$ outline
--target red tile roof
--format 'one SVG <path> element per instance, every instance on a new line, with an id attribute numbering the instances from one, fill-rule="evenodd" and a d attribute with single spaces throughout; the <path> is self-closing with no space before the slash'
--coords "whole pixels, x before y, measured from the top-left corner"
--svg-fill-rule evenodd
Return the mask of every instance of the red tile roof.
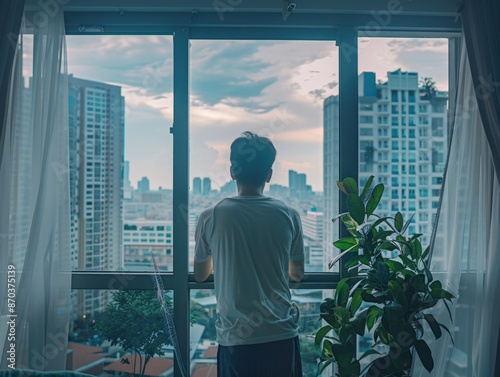
<path id="1" fill-rule="evenodd" d="M 206 351 L 204 352 L 203 357 L 204 359 L 211 358 L 216 358 L 217 356 L 218 346 L 210 346 L 212 347 L 208 347 Z"/>
<path id="2" fill-rule="evenodd" d="M 196 364 L 191 375 L 191 377 L 217 377 L 217 364 Z"/>
<path id="3" fill-rule="evenodd" d="M 78 369 L 83 366 L 90 364 L 100 359 L 103 359 L 107 354 L 103 352 L 103 348 L 99 347 L 86 345 L 73 342 L 68 342 L 68 349 L 73 350 L 73 357 L 72 370 Z"/>

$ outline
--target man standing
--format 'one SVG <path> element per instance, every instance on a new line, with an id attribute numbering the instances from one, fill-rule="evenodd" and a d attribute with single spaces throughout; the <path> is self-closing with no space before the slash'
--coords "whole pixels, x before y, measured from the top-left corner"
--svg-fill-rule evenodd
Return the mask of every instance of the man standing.
<path id="1" fill-rule="evenodd" d="M 289 278 L 298 283 L 304 276 L 304 254 L 302 228 L 298 212 L 280 201 L 263 195 L 264 186 L 271 179 L 276 150 L 269 139 L 247 131 L 231 143 L 231 177 L 237 182 L 238 196 L 224 199 L 201 213 L 196 231 L 195 240 L 194 276 L 197 281 L 204 281 L 211 274 L 213 265 L 218 317 L 216 323 L 217 340 L 219 344 L 218 359 L 218 377 L 302 377 L 302 371 L 298 333 L 298 309 L 291 302 Z"/>

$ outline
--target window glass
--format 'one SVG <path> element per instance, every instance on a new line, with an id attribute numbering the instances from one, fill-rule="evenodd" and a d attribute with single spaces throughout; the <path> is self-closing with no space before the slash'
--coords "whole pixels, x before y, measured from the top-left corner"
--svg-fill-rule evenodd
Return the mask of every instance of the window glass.
<path id="1" fill-rule="evenodd" d="M 120 290 L 127 287 L 131 281 L 122 281 L 114 280 L 111 285 L 119 290 L 72 290 L 66 365 L 66 370 L 72 370 L 98 376 L 131 375 L 140 369 L 140 362 L 144 363 L 145 359 L 142 352 L 142 359 L 132 351 L 124 348 L 124 340 L 143 351 L 151 344 L 152 334 L 163 341 L 152 348 L 152 352 L 156 353 L 146 366 L 146 372 L 154 370 L 155 375 L 171 375 L 173 371 L 173 348 L 165 326 L 166 321 L 162 311 L 160 302 L 156 299 L 158 291 L 152 290 Z M 172 314 L 173 292 L 166 290 L 164 299 L 168 309 Z M 56 336 L 49 334 L 47 346 L 59 347 L 61 340 Z"/>
<path id="2" fill-rule="evenodd" d="M 329 125 L 335 120 L 329 115 L 338 104 L 331 101 L 338 92 L 337 64 L 338 60 L 337 48 L 333 42 L 289 41 L 228 41 L 192 40 L 190 52 L 191 95 L 190 118 L 190 165 L 189 248 L 190 268 L 192 269 L 194 253 L 194 233 L 200 213 L 223 198 L 236 195 L 237 189 L 230 176 L 229 150 L 231 142 L 243 132 L 248 130 L 270 138 L 278 151 L 271 182 L 266 186 L 264 194 L 281 200 L 297 209 L 301 215 L 304 231 L 306 254 L 306 271 L 326 271 L 329 259 L 325 258 L 324 247 L 331 248 L 330 232 L 330 213 L 325 217 L 324 174 L 337 175 L 338 165 L 329 158 L 328 165 L 323 165 L 323 154 L 338 158 L 338 148 L 331 143 L 336 136 Z M 328 205 L 337 202 L 331 197 Z"/>
<path id="3" fill-rule="evenodd" d="M 215 323 L 217 317 L 214 290 L 200 289 L 191 291 L 191 314 L 195 322 L 191 327 L 190 339 L 192 350 L 193 369 L 198 377 L 212 376 L 212 369 L 216 368 L 218 344 L 216 340 Z M 333 297 L 334 290 L 303 290 L 292 289 L 292 302 L 296 303 L 300 311 L 299 324 L 299 335 L 303 370 L 304 376 L 315 376 L 317 369 L 317 355 L 314 344 L 314 334 L 319 328 L 320 324 L 319 320 L 320 305 L 325 297 Z M 258 325 L 258 317 L 262 313 L 256 308 L 255 323 L 248 322 L 248 328 Z"/>
<path id="4" fill-rule="evenodd" d="M 385 192 L 379 205 L 378 214 L 394 216 L 397 211 L 401 212 L 405 220 L 418 210 L 418 215 L 414 217 L 408 231 L 418 231 L 423 234 L 421 240 L 425 248 L 430 241 L 434 216 L 438 207 L 439 190 L 444 170 L 447 140 L 446 136 L 448 89 L 448 39 L 400 38 L 396 39 L 384 38 L 361 38 L 359 46 L 359 69 L 360 79 L 359 104 L 360 108 L 373 91 L 380 93 L 374 106 L 380 114 L 381 108 L 389 105 L 392 113 L 390 126 L 379 122 L 372 126 L 378 130 L 391 127 L 390 137 L 391 169 L 387 171 L 373 168 L 379 161 L 379 154 L 375 153 L 373 164 L 360 157 L 365 153 L 363 146 L 369 141 L 378 147 L 376 153 L 390 140 L 385 132 L 375 132 L 372 136 L 359 132 L 360 155 L 359 164 L 359 177 L 361 184 L 365 183 L 370 175 L 376 175 L 376 182 L 384 182 Z M 372 343 L 371 336 L 359 340 L 358 352 L 363 353 Z M 360 114 L 360 130 L 367 126 Z M 382 93 L 390 93 L 390 100 L 386 97 Z M 365 111 L 363 117 L 370 116 Z M 432 112 L 429 120 L 429 108 Z"/>
<path id="5" fill-rule="evenodd" d="M 160 270 L 172 271 L 172 255 L 166 252 L 173 248 L 172 239 L 161 238 L 159 228 L 172 225 L 172 140 L 169 134 L 169 128 L 172 122 L 172 36 L 67 36 L 69 99 L 71 214 L 72 219 L 71 238 L 72 270 L 153 270 L 151 251 L 155 256 Z M 85 199 L 79 194 L 85 190 Z M 142 231 L 138 238 L 137 230 Z"/>

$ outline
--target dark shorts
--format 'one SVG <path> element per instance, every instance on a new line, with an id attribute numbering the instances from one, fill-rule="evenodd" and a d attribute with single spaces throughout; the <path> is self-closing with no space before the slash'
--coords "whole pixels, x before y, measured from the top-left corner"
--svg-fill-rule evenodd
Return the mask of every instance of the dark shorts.
<path id="1" fill-rule="evenodd" d="M 248 345 L 230 346 L 219 346 L 217 357 L 217 377 L 302 377 L 302 369 L 299 340 L 298 335 L 297 337 L 289 339 L 272 342 Z"/>

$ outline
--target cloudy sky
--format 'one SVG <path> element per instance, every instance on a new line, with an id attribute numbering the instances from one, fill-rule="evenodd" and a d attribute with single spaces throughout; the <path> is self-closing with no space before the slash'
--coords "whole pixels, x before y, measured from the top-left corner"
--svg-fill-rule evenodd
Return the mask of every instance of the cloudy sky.
<path id="1" fill-rule="evenodd" d="M 272 182 L 287 185 L 288 169 L 307 173 L 308 181 L 315 191 L 322 191 L 322 107 L 324 98 L 338 93 L 338 50 L 333 42 L 225 41 L 191 41 L 190 176 L 211 176 L 215 189 L 229 180 L 228 148 L 231 141 L 246 129 L 270 136 L 279 151 Z M 134 187 L 142 176 L 150 178 L 152 188 L 172 186 L 172 136 L 168 133 L 172 123 L 172 82 L 173 70 L 172 37 L 165 36 L 67 36 L 68 72 L 76 77 L 121 85 L 126 104 L 125 125 L 125 159 L 130 161 L 130 179 Z M 378 79 L 385 80 L 387 72 L 400 68 L 404 71 L 418 72 L 420 77 L 432 77 L 440 90 L 447 90 L 447 41 L 443 39 L 372 39 L 360 39 L 359 71 L 375 71 Z"/>

